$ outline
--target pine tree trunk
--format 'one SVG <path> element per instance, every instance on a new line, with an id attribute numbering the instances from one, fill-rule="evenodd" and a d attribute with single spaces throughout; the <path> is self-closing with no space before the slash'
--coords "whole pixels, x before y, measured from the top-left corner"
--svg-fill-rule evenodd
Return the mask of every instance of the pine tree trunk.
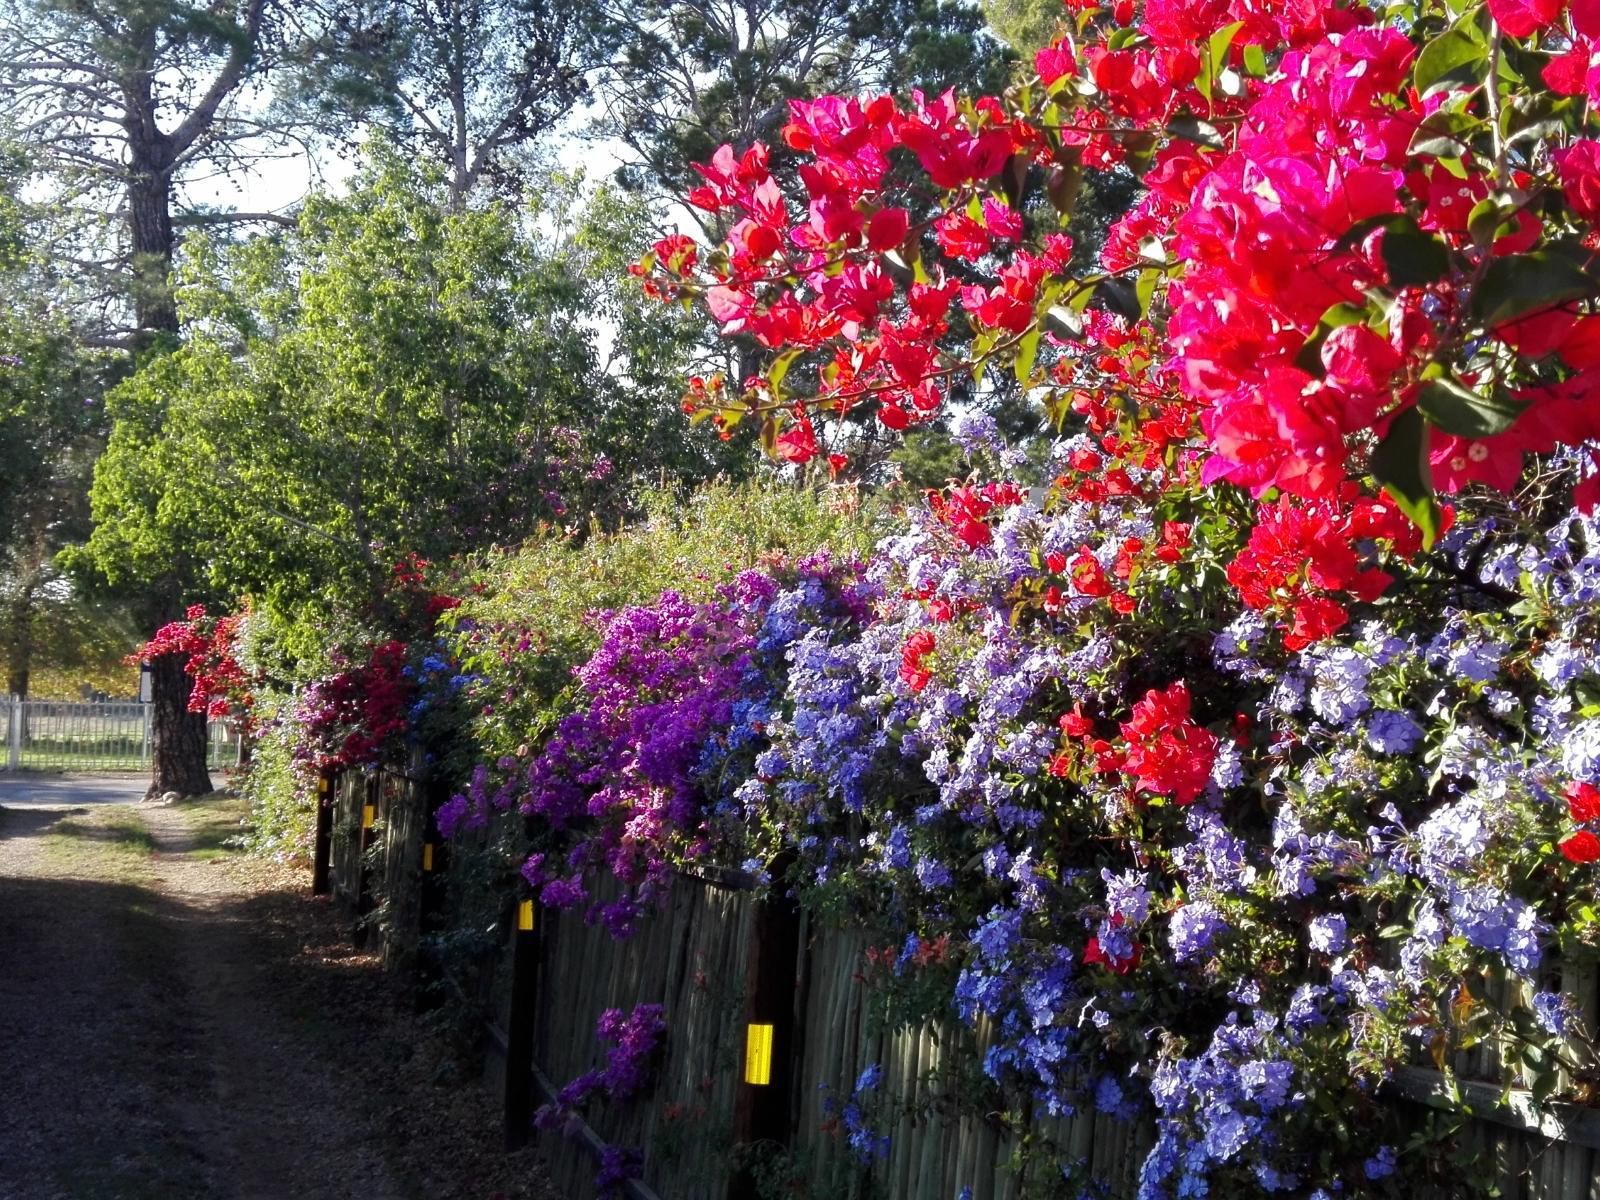
<path id="1" fill-rule="evenodd" d="M 207 767 L 207 727 L 205 714 L 188 712 L 187 705 L 193 682 L 184 671 L 185 656 L 181 654 L 170 654 L 152 658 L 152 780 L 146 797 L 153 799 L 172 791 L 184 796 L 204 795 L 213 790 Z"/>
<path id="2" fill-rule="evenodd" d="M 136 156 L 151 160 L 143 170 L 136 164 L 128 186 L 129 220 L 136 322 L 140 339 L 146 342 L 159 333 L 177 333 L 179 325 L 170 277 L 174 246 L 170 173 L 160 164 L 161 146 L 133 146 Z"/>

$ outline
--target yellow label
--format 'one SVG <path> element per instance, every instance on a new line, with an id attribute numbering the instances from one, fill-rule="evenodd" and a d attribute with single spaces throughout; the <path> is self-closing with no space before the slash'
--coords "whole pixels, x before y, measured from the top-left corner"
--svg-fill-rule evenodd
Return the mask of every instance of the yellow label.
<path id="1" fill-rule="evenodd" d="M 330 781 L 325 775 L 318 778 L 318 792 L 324 794 L 328 792 L 330 787 Z"/>
<path id="2" fill-rule="evenodd" d="M 375 806 L 371 804 L 363 805 L 362 816 L 362 828 L 371 828 L 375 822 Z"/>
<path id="3" fill-rule="evenodd" d="M 434 868 L 434 849 L 432 843 L 424 843 L 423 850 L 422 869 L 426 872 L 431 872 Z"/>
<path id="4" fill-rule="evenodd" d="M 750 1024 L 748 1028 L 747 1049 L 745 1064 L 744 1081 L 748 1084 L 763 1086 L 770 1084 L 774 1028 L 772 1024 Z"/>
<path id="5" fill-rule="evenodd" d="M 534 927 L 534 902 L 530 899 L 526 899 L 520 902 L 518 912 L 518 931 L 531 931 Z"/>

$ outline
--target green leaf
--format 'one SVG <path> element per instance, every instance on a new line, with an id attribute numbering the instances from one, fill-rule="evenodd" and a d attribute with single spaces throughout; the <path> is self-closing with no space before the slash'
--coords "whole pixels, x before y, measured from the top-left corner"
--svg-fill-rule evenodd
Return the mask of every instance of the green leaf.
<path id="1" fill-rule="evenodd" d="M 797 348 L 787 350 L 777 356 L 773 361 L 766 374 L 767 379 L 771 387 L 775 397 L 779 396 L 782 383 L 794 361 L 800 356 L 801 350 Z"/>
<path id="2" fill-rule="evenodd" d="M 1432 425 L 1449 434 L 1474 440 L 1502 433 L 1511 428 L 1526 407 L 1512 398 L 1505 389 L 1497 387 L 1491 389 L 1488 395 L 1478 393 L 1449 378 L 1439 378 L 1423 384 L 1418 393 L 1418 407 Z"/>
<path id="3" fill-rule="evenodd" d="M 1083 168 L 1077 162 L 1054 166 L 1047 177 L 1046 190 L 1049 201 L 1062 218 L 1068 218 L 1074 213 L 1083 177 Z"/>
<path id="4" fill-rule="evenodd" d="M 1044 324 L 1059 336 L 1071 339 L 1081 338 L 1083 331 L 1083 323 L 1079 313 L 1066 306 L 1057 304 L 1049 307 L 1044 314 Z"/>
<path id="5" fill-rule="evenodd" d="M 1214 125 L 1189 115 L 1182 115 L 1169 121 L 1166 128 L 1169 134 L 1216 149 L 1224 149 L 1224 143 L 1221 133 Z"/>
<path id="6" fill-rule="evenodd" d="M 1097 292 L 1102 303 L 1108 310 L 1131 321 L 1138 321 L 1142 315 L 1136 287 L 1124 278 L 1108 278 L 1100 283 Z"/>
<path id="7" fill-rule="evenodd" d="M 1164 277 L 1164 273 L 1158 270 L 1150 269 L 1141 272 L 1136 281 L 1135 291 L 1141 312 L 1141 317 L 1147 316 L 1154 298 L 1158 285 Z"/>
<path id="8" fill-rule="evenodd" d="M 1321 316 L 1317 325 L 1296 357 L 1296 365 L 1310 374 L 1320 376 L 1323 370 L 1320 355 L 1321 349 L 1328 336 L 1333 330 L 1341 327 L 1365 322 L 1370 312 L 1365 307 L 1349 303 L 1339 303 L 1328 308 Z"/>
<path id="9" fill-rule="evenodd" d="M 1410 143 L 1409 150 L 1411 154 L 1435 157 L 1461 157 L 1471 151 L 1470 137 L 1487 129 L 1483 121 L 1466 113 L 1442 110 L 1432 114 L 1420 124 Z"/>
<path id="10" fill-rule="evenodd" d="M 1413 72 L 1413 86 L 1425 97 L 1440 87 L 1475 80 L 1486 68 L 1488 49 L 1481 39 L 1468 32 L 1470 24 L 1458 25 L 1435 38 L 1424 47 L 1416 62 Z"/>
<path id="11" fill-rule="evenodd" d="M 1470 212 L 1468 220 L 1468 230 L 1476 247 L 1484 249 L 1492 245 L 1502 224 L 1505 201 L 1503 197 L 1491 195 L 1478 202 Z"/>
<path id="12" fill-rule="evenodd" d="M 1239 21 L 1224 27 L 1211 36 L 1202 59 L 1200 72 L 1193 84 L 1207 100 L 1212 99 L 1214 82 L 1227 62 L 1227 55 L 1233 39 L 1242 27 L 1244 22 Z"/>
<path id="13" fill-rule="evenodd" d="M 1565 302 L 1594 296 L 1598 290 L 1596 280 L 1579 265 L 1578 256 L 1587 254 L 1579 248 L 1569 253 L 1558 246 L 1526 254 L 1501 257 L 1491 261 L 1471 298 L 1470 308 L 1473 315 L 1491 328 L 1532 312 L 1543 310 Z"/>
<path id="14" fill-rule="evenodd" d="M 1126 26 L 1115 29 L 1107 38 L 1106 43 L 1108 49 L 1113 51 L 1125 48 L 1138 41 L 1141 36 L 1140 30 L 1135 26 Z"/>
<path id="15" fill-rule="evenodd" d="M 1387 433 L 1373 453 L 1371 463 L 1373 475 L 1422 533 L 1424 546 L 1430 548 L 1440 532 L 1440 512 L 1433 493 L 1431 467 L 1427 457 L 1428 429 L 1420 411 L 1411 407 L 1393 419 Z"/>
<path id="16" fill-rule="evenodd" d="M 1392 283 L 1397 287 L 1425 285 L 1437 281 L 1450 271 L 1449 250 L 1443 241 L 1423 231 L 1408 217 L 1398 217 L 1385 222 L 1386 231 L 1381 241 L 1381 252 Z"/>
<path id="17" fill-rule="evenodd" d="M 1244 65 L 1251 76 L 1258 78 L 1264 78 L 1268 72 L 1268 67 L 1266 57 L 1262 47 L 1257 43 L 1251 43 L 1244 48 L 1243 55 Z"/>
<path id="18" fill-rule="evenodd" d="M 1042 334 L 1041 328 L 1037 323 L 1023 334 L 1019 342 L 1014 364 L 1014 370 L 1019 384 L 1025 388 L 1029 386 Z"/>

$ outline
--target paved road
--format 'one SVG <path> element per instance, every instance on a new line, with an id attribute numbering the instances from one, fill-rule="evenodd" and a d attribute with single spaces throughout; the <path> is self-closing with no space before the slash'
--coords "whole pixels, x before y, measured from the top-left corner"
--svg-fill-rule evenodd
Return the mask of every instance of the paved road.
<path id="1" fill-rule="evenodd" d="M 145 774 L 96 775 L 62 775 L 28 772 L 0 772 L 0 807 L 17 808 L 61 808 L 103 804 L 135 803 L 142 800 L 149 781 Z"/>

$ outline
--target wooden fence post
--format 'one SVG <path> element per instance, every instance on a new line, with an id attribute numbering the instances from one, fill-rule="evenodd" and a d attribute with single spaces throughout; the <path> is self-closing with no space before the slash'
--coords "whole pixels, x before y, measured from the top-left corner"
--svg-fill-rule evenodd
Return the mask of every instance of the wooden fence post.
<path id="1" fill-rule="evenodd" d="M 357 949 L 365 948 L 368 938 L 367 918 L 373 907 L 370 872 L 367 857 L 372 842 L 382 781 L 380 772 L 372 771 L 364 781 L 364 801 L 360 810 L 357 858 L 355 903 L 356 921 L 353 933 L 353 943 Z"/>
<path id="2" fill-rule="evenodd" d="M 733 1142 L 747 1144 L 766 1143 L 781 1148 L 790 1144 L 795 1066 L 797 1054 L 796 1019 L 800 917 L 795 901 L 771 894 L 759 902 L 748 957 L 746 1023 L 740 1082 L 733 1117 Z M 756 1181 L 748 1168 L 730 1176 L 728 1200 L 756 1200 Z M 782 875 L 778 865 L 773 866 L 774 878 Z"/>
<path id="3" fill-rule="evenodd" d="M 532 1114 L 532 1084 L 535 990 L 537 979 L 538 949 L 534 899 L 524 897 L 516 906 L 512 939 L 510 1004 L 507 1021 L 507 1047 L 504 1082 L 505 1145 L 509 1151 L 523 1146 L 529 1138 Z"/>
<path id="4" fill-rule="evenodd" d="M 330 890 L 330 874 L 334 800 L 336 792 L 338 773 L 325 767 L 319 774 L 317 780 L 317 800 L 312 877 L 312 895 L 327 895 Z"/>
<path id="5" fill-rule="evenodd" d="M 431 779 L 421 788 L 423 797 L 420 860 L 421 875 L 418 891 L 416 977 L 416 1003 L 419 1012 L 435 1006 L 443 1000 L 437 993 L 437 985 L 443 977 L 443 967 L 436 955 L 423 942 L 442 922 L 446 898 L 447 849 L 437 827 L 436 814 L 449 797 L 449 789 L 441 780 Z"/>

